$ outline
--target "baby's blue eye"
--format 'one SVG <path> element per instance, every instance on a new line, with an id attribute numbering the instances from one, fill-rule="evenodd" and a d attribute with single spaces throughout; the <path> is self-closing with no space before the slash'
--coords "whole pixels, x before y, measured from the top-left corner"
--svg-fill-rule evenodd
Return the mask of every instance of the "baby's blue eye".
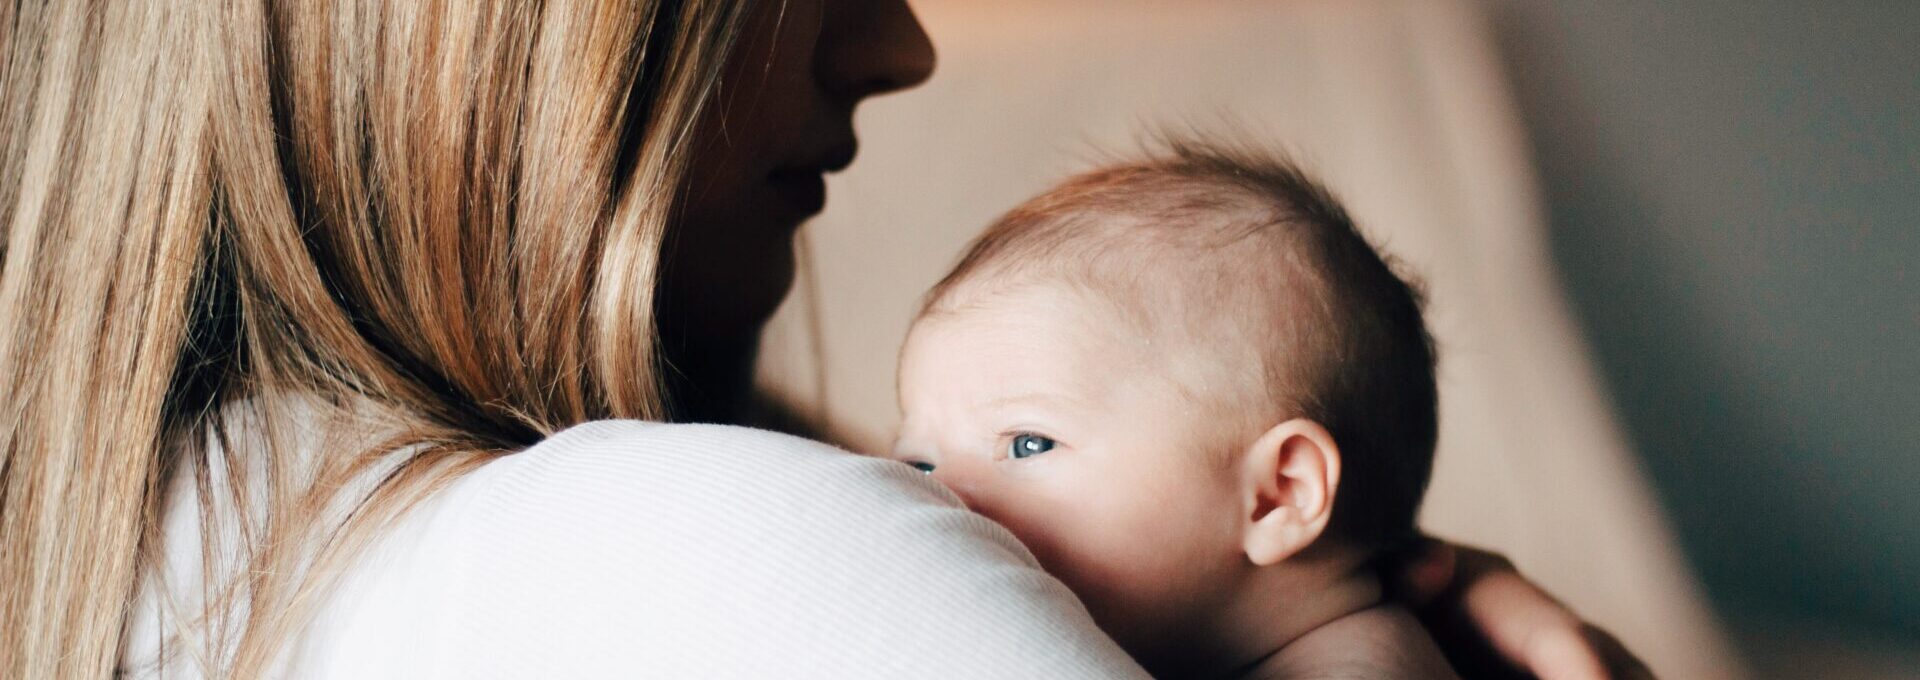
<path id="1" fill-rule="evenodd" d="M 1025 458 L 1052 450 L 1056 446 L 1056 442 L 1043 436 L 1022 433 L 1015 435 L 1011 441 L 1008 455 L 1012 458 L 1017 459 Z"/>

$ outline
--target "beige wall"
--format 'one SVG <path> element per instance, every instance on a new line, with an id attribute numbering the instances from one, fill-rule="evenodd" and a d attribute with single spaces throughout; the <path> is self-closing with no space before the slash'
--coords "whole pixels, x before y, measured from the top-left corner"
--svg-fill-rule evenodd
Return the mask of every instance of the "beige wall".
<path id="1" fill-rule="evenodd" d="M 1151 123 L 1234 121 L 1239 129 L 1285 145 L 1324 175 L 1373 235 L 1428 279 L 1433 329 L 1441 345 L 1442 437 L 1434 486 L 1423 521 L 1435 533 L 1496 547 L 1581 610 L 1617 632 L 1668 678 L 1741 677 L 1598 388 L 1587 349 L 1575 333 L 1546 254 L 1542 221 L 1527 148 L 1483 25 L 1462 5 L 1434 0 L 1279 2 L 1104 1 L 1097 5 L 1060 1 L 928 0 L 915 4 L 941 52 L 941 69 L 925 89 L 867 104 L 858 121 L 864 152 L 854 168 L 833 182 L 829 211 L 808 228 L 815 284 L 797 296 L 770 332 L 762 375 L 776 389 L 815 400 L 864 447 L 884 447 L 896 419 L 892 391 L 893 358 L 921 291 L 942 275 L 966 240 L 1003 209 L 1128 140 Z M 820 348 L 808 341 L 807 316 L 818 319 Z"/>

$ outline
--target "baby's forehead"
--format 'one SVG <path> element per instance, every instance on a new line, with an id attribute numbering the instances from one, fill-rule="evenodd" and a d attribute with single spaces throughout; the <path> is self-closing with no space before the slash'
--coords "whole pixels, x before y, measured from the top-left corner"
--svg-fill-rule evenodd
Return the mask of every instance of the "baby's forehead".
<path id="1" fill-rule="evenodd" d="M 1148 343 L 1152 340 L 1134 320 L 1128 302 L 1086 282 L 1058 277 L 1010 276 L 984 276 L 951 289 L 939 303 L 931 307 L 914 322 L 914 336 L 924 336 L 922 329 L 937 328 L 944 332 L 936 334 L 956 342 L 976 342 L 984 338 L 1005 337 L 1069 349 L 1081 349 L 1097 340 L 1129 346 Z"/>
<path id="2" fill-rule="evenodd" d="M 1264 374 L 1265 355 L 1279 311 L 1250 298 L 1258 296 L 1251 290 L 1234 290 L 1193 267 L 1177 267 L 1150 275 L 1140 266 L 1119 274 L 1099 275 L 1097 270 L 1083 270 L 1072 276 L 1057 270 L 1048 276 L 1014 272 L 990 273 L 956 286 L 915 323 L 913 336 L 963 346 L 926 348 L 934 352 L 965 351 L 1015 335 L 1033 351 L 1056 355 L 1061 363 L 1080 366 L 1089 371 L 1128 372 L 1136 377 L 1163 376 L 1179 389 L 1196 395 L 1228 388 L 1256 388 L 1254 379 Z M 922 328 L 940 328 L 938 333 L 921 332 Z"/>
<path id="3" fill-rule="evenodd" d="M 1114 366 L 1129 366 L 1129 379 L 1156 372 L 1157 367 L 1149 361 L 1153 342 L 1099 299 L 1077 288 L 1054 282 L 997 282 L 993 285 L 957 290 L 949 302 L 920 316 L 912 325 L 902 357 L 901 375 L 903 397 L 917 387 L 944 391 L 963 383 L 990 392 L 1041 387 L 1051 391 L 1081 394 L 1110 388 L 1106 381 L 1115 376 Z"/>
<path id="4" fill-rule="evenodd" d="M 1148 217 L 1103 215 L 1084 222 L 1046 248 L 1007 249 L 942 290 L 929 311 L 951 310 L 990 305 L 1008 294 L 1034 288 L 1052 288 L 1072 295 L 1041 301 L 1053 305 L 1071 304 L 1114 315 L 1146 335 L 1197 334 L 1212 336 L 1267 332 L 1285 317 L 1300 314 L 1302 305 L 1314 303 L 1316 282 L 1297 245 L 1266 230 L 1239 230 L 1224 226 L 1148 224 Z M 1237 222 L 1241 215 L 1186 216 L 1191 221 Z"/>

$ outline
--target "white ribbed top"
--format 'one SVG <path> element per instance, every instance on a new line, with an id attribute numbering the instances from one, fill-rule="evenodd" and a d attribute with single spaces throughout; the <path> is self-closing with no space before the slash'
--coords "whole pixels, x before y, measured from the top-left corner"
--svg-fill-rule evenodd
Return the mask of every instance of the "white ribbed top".
<path id="1" fill-rule="evenodd" d="M 1093 625 L 1081 604 L 1003 528 L 961 507 L 954 496 L 904 464 L 854 455 L 800 438 L 738 427 L 609 421 L 576 426 L 520 454 L 489 463 L 411 512 L 357 561 L 285 659 L 289 678 L 657 677 L 662 678 L 1146 678 L 1145 673 Z M 146 605 L 131 623 L 123 670 L 136 677 L 198 675 L 191 661 L 153 659 L 167 624 Z M 168 553 L 200 550 L 194 532 L 173 532 L 169 522 Z"/>

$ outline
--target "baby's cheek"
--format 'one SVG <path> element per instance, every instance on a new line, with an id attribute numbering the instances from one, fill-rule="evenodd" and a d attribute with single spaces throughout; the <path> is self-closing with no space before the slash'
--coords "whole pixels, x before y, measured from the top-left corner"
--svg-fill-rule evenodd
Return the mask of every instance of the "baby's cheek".
<path id="1" fill-rule="evenodd" d="M 1096 477 L 1082 468 L 1062 469 L 1060 477 L 1026 480 L 1017 493 L 998 493 L 981 498 L 981 511 L 1009 528 L 1032 551 L 1043 566 L 1073 589 L 1103 628 L 1129 646 L 1162 637 L 1192 619 L 1194 603 L 1214 600 L 1211 590 L 1220 586 L 1219 568 L 1231 555 L 1232 533 L 1219 516 L 1230 494 L 1217 493 L 1191 471 L 1107 466 Z"/>
<path id="2" fill-rule="evenodd" d="M 978 500 L 975 509 L 1006 527 L 1032 551 L 1046 569 L 1074 585 L 1075 580 L 1105 581 L 1131 558 L 1129 542 L 1123 540 L 1128 520 L 1113 516 L 1115 509 L 1095 502 L 1096 496 L 1064 497 L 1031 491 L 1017 496 Z"/>
<path id="3" fill-rule="evenodd" d="M 1105 626 L 1132 625 L 1128 618 L 1153 618 L 1171 602 L 1189 598 L 1195 579 L 1214 556 L 1181 519 L 1180 508 L 1137 503 L 1101 503 L 1082 505 L 1071 520 L 1028 521 L 1027 526 L 1015 529 L 1045 567 L 1075 590 Z"/>

